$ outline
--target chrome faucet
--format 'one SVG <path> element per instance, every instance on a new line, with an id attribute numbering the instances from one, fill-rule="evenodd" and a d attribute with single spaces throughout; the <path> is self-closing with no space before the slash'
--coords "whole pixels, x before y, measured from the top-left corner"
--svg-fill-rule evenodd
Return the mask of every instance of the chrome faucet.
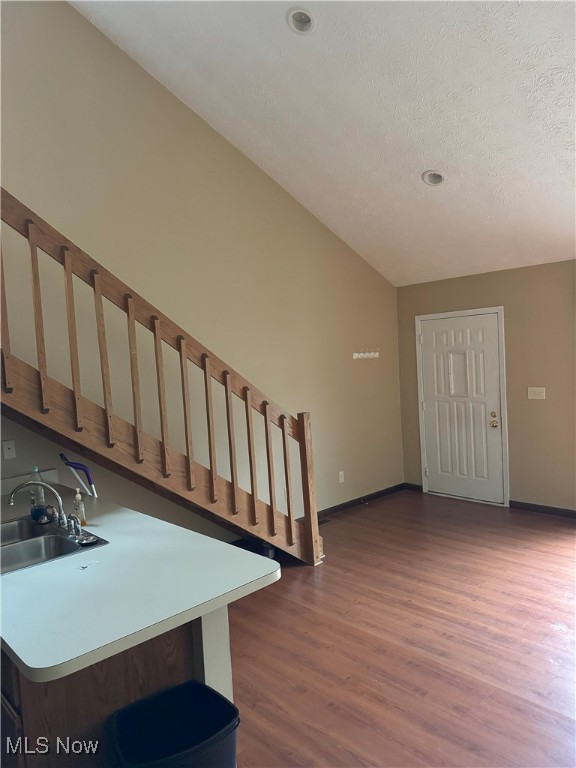
<path id="1" fill-rule="evenodd" d="M 15 497 L 22 489 L 33 486 L 40 486 L 52 492 L 56 498 L 57 508 L 54 515 L 54 521 L 66 530 L 68 526 L 68 520 L 63 508 L 63 503 L 60 495 L 53 487 L 45 482 L 31 480 L 20 484 L 12 491 L 9 497 L 9 505 L 13 506 Z"/>
<path id="2" fill-rule="evenodd" d="M 68 528 L 69 538 L 76 542 L 79 546 L 86 546 L 94 543 L 98 541 L 97 537 L 90 533 L 82 530 L 80 519 L 77 514 L 73 513 L 68 516 Z"/>
<path id="3" fill-rule="evenodd" d="M 77 540 L 81 540 L 83 535 L 79 517 L 75 513 L 71 513 L 68 518 L 68 530 L 71 536 Z"/>
<path id="4" fill-rule="evenodd" d="M 53 519 L 55 523 L 59 525 L 67 531 L 69 527 L 68 523 L 68 519 L 61 505 L 54 511 L 54 515 Z"/>

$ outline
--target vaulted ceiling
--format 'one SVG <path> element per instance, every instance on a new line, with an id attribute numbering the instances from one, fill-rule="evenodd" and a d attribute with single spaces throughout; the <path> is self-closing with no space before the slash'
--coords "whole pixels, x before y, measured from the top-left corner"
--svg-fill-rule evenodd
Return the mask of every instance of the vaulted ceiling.
<path id="1" fill-rule="evenodd" d="M 574 4 L 570 2 L 331 2 L 303 2 L 314 23 L 310 34 L 297 34 L 287 25 L 287 13 L 295 4 L 275 0 L 260 2 L 74 2 L 75 8 L 263 170 L 395 285 L 401 285 L 574 258 L 575 219 L 574 206 Z M 425 184 L 421 177 L 426 170 L 437 170 L 446 178 L 438 187 Z"/>

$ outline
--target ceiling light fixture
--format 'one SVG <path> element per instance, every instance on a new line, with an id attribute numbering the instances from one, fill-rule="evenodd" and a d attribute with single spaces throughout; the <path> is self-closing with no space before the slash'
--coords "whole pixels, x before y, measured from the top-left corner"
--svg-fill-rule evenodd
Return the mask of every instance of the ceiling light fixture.
<path id="1" fill-rule="evenodd" d="M 288 11 L 286 17 L 289 26 L 296 34 L 308 34 L 314 29 L 314 23 L 311 14 L 305 9 L 301 7 L 291 7 Z"/>
<path id="2" fill-rule="evenodd" d="M 422 175 L 422 180 L 427 184 L 433 186 L 437 186 L 443 183 L 444 179 L 443 175 L 437 171 L 433 170 L 426 170 Z"/>

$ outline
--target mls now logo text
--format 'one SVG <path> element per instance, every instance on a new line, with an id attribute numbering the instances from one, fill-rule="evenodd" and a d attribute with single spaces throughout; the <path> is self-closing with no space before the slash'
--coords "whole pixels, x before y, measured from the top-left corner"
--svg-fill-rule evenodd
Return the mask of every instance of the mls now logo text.
<path id="1" fill-rule="evenodd" d="M 74 740 L 69 737 L 62 738 L 57 736 L 55 743 L 51 743 L 49 737 L 39 737 L 35 740 L 20 736 L 17 738 L 6 737 L 5 754 L 45 754 L 52 752 L 59 754 L 94 754 L 98 751 L 99 741 L 94 741 Z"/>

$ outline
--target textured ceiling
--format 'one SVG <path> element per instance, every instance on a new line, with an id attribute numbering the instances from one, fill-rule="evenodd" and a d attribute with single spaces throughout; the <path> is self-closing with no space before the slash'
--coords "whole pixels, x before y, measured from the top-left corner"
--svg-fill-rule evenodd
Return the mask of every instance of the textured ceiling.
<path id="1" fill-rule="evenodd" d="M 289 29 L 284 16 L 293 3 L 267 2 L 75 2 L 74 7 L 276 181 L 394 284 L 399 285 L 574 258 L 574 6 L 573 2 L 302 2 L 314 17 L 315 28 L 311 35 L 297 35 Z M 440 170 L 447 178 L 440 187 L 425 186 L 420 175 L 427 169 Z"/>

